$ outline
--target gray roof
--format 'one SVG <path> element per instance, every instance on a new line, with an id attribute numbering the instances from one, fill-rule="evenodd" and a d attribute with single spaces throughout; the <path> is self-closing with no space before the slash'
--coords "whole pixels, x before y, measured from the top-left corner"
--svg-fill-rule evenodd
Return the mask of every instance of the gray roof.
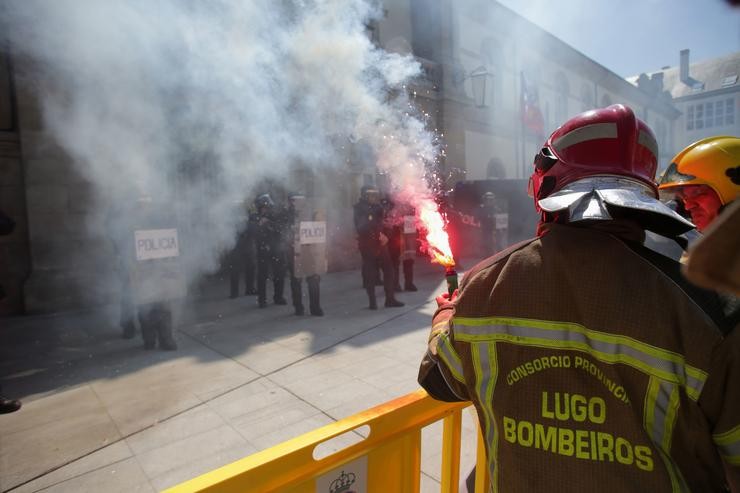
<path id="1" fill-rule="evenodd" d="M 690 84 L 685 83 L 680 80 L 679 67 L 676 66 L 646 74 L 652 78 L 655 74 L 663 73 L 663 88 L 669 92 L 674 99 L 689 96 L 694 96 L 722 89 L 735 88 L 740 89 L 740 51 L 725 56 L 689 64 L 689 71 Z M 626 79 L 636 86 L 639 76 L 631 76 Z"/>

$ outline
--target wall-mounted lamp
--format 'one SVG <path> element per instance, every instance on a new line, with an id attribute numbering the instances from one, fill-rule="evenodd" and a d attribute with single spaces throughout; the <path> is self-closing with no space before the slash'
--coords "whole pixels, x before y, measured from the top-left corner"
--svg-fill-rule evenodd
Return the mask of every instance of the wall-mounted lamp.
<path id="1" fill-rule="evenodd" d="M 471 79 L 471 83 L 473 96 L 476 106 L 482 108 L 487 106 L 486 102 L 487 86 L 488 79 L 491 75 L 488 71 L 485 66 L 479 66 L 468 75 L 467 78 Z"/>
<path id="2" fill-rule="evenodd" d="M 488 78 L 492 76 L 488 71 L 486 67 L 481 65 L 469 73 L 459 73 L 455 84 L 460 84 L 469 79 L 471 80 L 472 95 L 476 106 L 482 108 L 487 106 L 486 97 L 486 87 L 488 82 Z"/>

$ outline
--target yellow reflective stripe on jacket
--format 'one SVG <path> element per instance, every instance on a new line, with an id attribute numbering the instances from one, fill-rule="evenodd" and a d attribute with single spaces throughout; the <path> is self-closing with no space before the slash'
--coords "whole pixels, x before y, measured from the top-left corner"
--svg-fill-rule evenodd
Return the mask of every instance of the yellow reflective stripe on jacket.
<path id="1" fill-rule="evenodd" d="M 432 326 L 432 329 L 428 338 L 428 343 L 432 341 L 435 337 L 441 334 L 448 332 L 449 326 L 448 321 L 444 321 L 436 324 Z"/>
<path id="2" fill-rule="evenodd" d="M 679 394 L 677 384 L 666 382 L 654 377 L 650 377 L 645 398 L 644 409 L 644 427 L 654 443 L 670 477 L 673 492 L 679 492 L 690 491 L 678 467 L 670 456 L 673 429 L 675 425 L 677 411 L 679 406 Z"/>
<path id="3" fill-rule="evenodd" d="M 465 383 L 463 366 L 460 358 L 449 339 L 449 335 L 446 333 L 441 333 L 437 343 L 437 352 L 454 378 L 460 382 Z"/>
<path id="4" fill-rule="evenodd" d="M 679 403 L 678 387 L 674 384 L 651 377 L 649 382 L 645 405 L 645 428 L 653 439 L 654 443 L 666 451 L 670 451 L 672 435 Z"/>
<path id="5" fill-rule="evenodd" d="M 490 473 L 492 491 L 497 491 L 497 461 L 493 460 L 497 458 L 498 436 L 492 403 L 493 396 L 498 374 L 498 364 L 495 344 L 480 343 L 471 345 L 472 362 L 475 374 L 475 389 L 478 400 L 485 415 L 485 431 L 486 443 L 490 448 L 488 452 L 488 466 Z"/>
<path id="6" fill-rule="evenodd" d="M 695 401 L 698 399 L 707 376 L 706 372 L 687 365 L 683 356 L 639 341 L 629 337 L 591 330 L 581 325 L 573 323 L 497 317 L 489 318 L 477 318 L 455 317 L 453 321 L 456 340 L 464 342 L 504 341 L 522 345 L 581 350 L 604 362 L 626 364 L 665 381 L 675 383 L 685 387 L 688 396 Z"/>
<path id="7" fill-rule="evenodd" d="M 724 460 L 733 465 L 740 465 L 740 425 L 729 431 L 721 434 L 712 435 L 713 440 L 717 446 Z"/>

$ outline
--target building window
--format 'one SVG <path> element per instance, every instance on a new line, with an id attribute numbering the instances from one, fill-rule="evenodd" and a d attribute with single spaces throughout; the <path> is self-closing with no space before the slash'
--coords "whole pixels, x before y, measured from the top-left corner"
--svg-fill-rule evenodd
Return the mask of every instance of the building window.
<path id="1" fill-rule="evenodd" d="M 725 109 L 725 125 L 735 125 L 735 108 L 734 99 L 727 99 Z"/>
<path id="2" fill-rule="evenodd" d="M 714 126 L 714 103 L 705 103 L 705 128 L 710 128 Z"/>
<path id="3" fill-rule="evenodd" d="M 724 113 L 725 101 L 716 101 L 715 104 L 715 126 L 724 126 Z"/>
<path id="4" fill-rule="evenodd" d="M 704 129 L 704 104 L 697 104 L 695 107 L 695 129 Z"/>
<path id="5" fill-rule="evenodd" d="M 693 105 L 688 105 L 686 115 L 686 130 L 691 130 L 718 127 L 730 125 L 734 125 L 735 121 L 735 103 L 733 98 L 719 101 L 706 103 L 700 103 Z"/>

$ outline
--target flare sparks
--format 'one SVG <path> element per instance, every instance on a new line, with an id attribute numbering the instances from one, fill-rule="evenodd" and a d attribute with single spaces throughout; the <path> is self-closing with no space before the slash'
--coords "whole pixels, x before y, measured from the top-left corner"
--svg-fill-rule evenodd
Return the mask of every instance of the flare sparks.
<path id="1" fill-rule="evenodd" d="M 432 262 L 437 263 L 447 268 L 451 268 L 455 265 L 455 261 L 450 246 L 448 233 L 445 228 L 445 221 L 436 204 L 432 199 L 424 199 L 418 204 L 419 216 L 419 220 L 426 231 L 425 244 L 427 250 L 431 258 Z"/>

